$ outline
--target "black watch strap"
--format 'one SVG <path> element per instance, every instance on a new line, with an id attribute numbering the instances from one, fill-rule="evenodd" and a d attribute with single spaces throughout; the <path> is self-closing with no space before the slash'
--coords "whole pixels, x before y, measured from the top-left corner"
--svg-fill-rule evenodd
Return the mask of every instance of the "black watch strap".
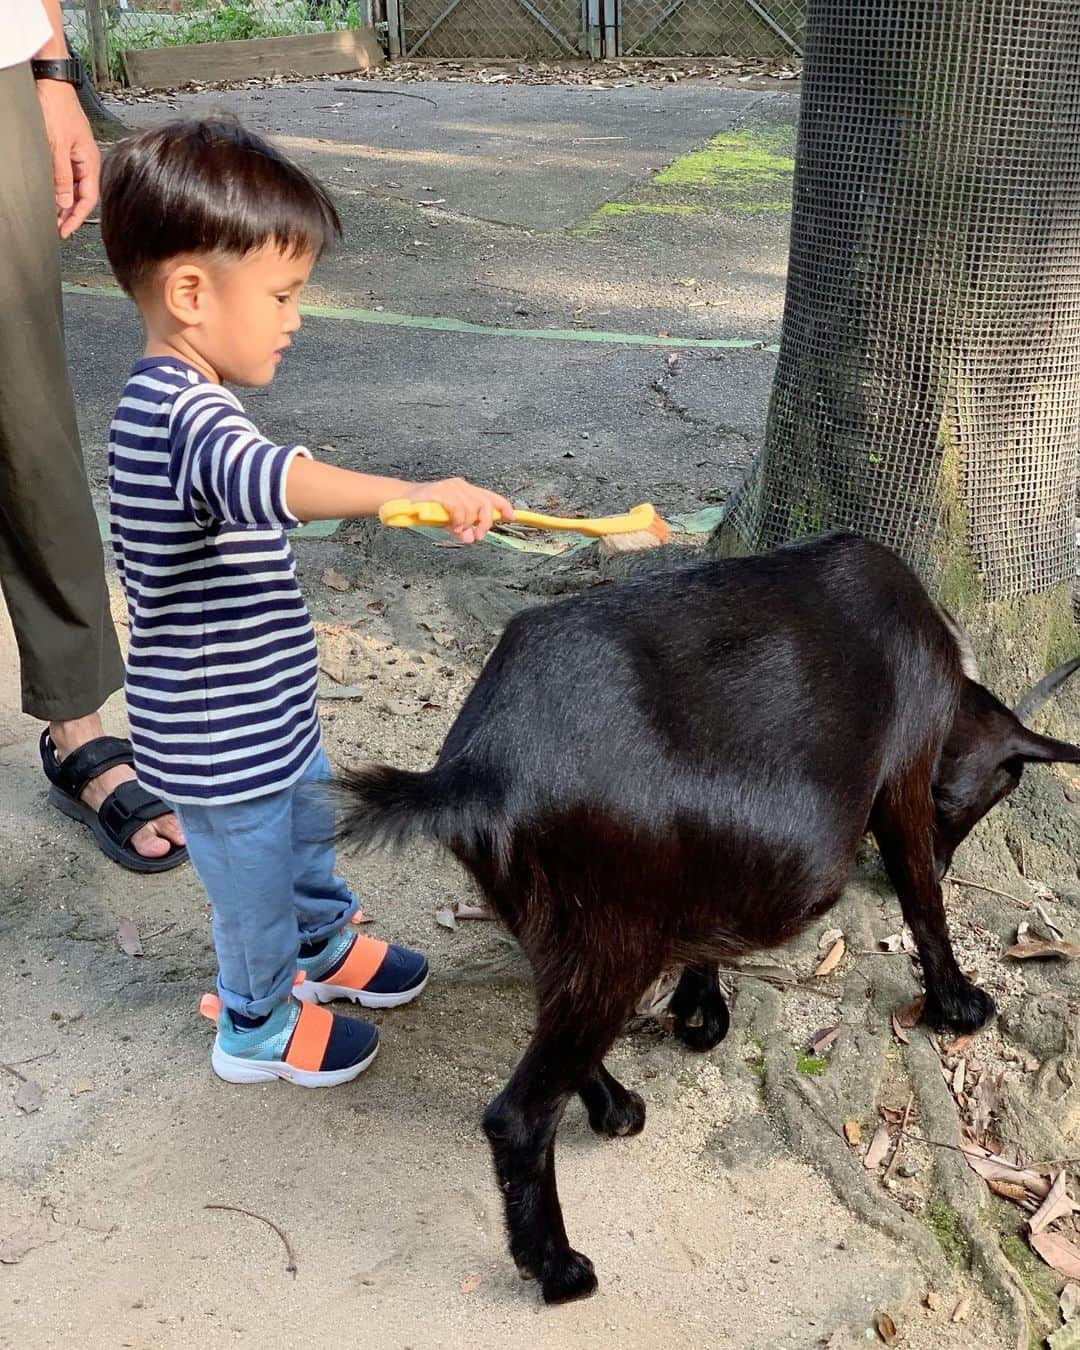
<path id="1" fill-rule="evenodd" d="M 83 83 L 83 72 L 82 63 L 76 58 L 70 59 L 40 60 L 31 60 L 32 73 L 35 79 L 47 79 L 65 82 L 78 87 Z"/>

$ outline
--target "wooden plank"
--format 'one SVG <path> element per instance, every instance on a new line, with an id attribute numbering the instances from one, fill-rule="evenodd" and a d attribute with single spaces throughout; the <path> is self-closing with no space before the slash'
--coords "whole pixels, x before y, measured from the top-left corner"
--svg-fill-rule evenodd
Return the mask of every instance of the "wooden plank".
<path id="1" fill-rule="evenodd" d="M 283 75 L 306 76 L 349 73 L 381 66 L 385 57 L 373 32 L 362 28 L 342 31 L 130 50 L 121 53 L 125 79 L 130 86 L 152 89 L 176 88 L 192 82 L 213 83 Z"/>

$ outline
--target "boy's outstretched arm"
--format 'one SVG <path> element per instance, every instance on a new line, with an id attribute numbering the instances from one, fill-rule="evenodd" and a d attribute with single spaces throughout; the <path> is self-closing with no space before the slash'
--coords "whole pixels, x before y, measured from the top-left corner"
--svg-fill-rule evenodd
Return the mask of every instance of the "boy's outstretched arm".
<path id="1" fill-rule="evenodd" d="M 513 514 L 511 504 L 502 496 L 457 478 L 430 482 L 413 482 L 355 472 L 312 460 L 298 455 L 290 463 L 285 484 L 285 499 L 289 511 L 301 521 L 375 516 L 385 502 L 398 498 L 438 502 L 450 512 L 451 520 L 448 530 L 463 542 L 475 542 L 483 537 L 497 517 L 509 520 Z"/>

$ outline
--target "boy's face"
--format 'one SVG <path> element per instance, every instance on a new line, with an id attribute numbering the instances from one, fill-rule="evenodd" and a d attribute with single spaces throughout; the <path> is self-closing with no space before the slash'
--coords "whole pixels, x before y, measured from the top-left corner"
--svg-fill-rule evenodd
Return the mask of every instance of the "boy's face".
<path id="1" fill-rule="evenodd" d="M 222 381 L 244 386 L 264 386 L 271 382 L 294 333 L 300 329 L 299 297 L 315 263 L 314 254 L 292 255 L 283 253 L 276 244 L 271 243 L 239 259 L 208 260 L 205 266 L 206 286 L 200 301 L 201 312 L 197 342 L 201 354 L 211 365 Z"/>

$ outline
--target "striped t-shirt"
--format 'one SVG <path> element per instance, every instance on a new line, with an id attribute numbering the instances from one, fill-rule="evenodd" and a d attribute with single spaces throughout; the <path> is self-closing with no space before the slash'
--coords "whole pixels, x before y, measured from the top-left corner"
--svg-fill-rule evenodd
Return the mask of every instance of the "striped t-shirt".
<path id="1" fill-rule="evenodd" d="M 284 530 L 299 524 L 285 504 L 285 480 L 293 456 L 309 454 L 301 447 L 280 447 L 261 436 L 233 393 L 213 383 L 178 358 L 145 358 L 135 363 L 110 431 L 109 478 L 111 539 L 128 606 L 130 641 L 125 688 L 137 776 L 144 786 L 170 802 L 223 804 L 271 793 L 297 781 L 320 745 L 316 708 L 317 650 L 312 624 L 296 580 L 294 561 Z"/>

